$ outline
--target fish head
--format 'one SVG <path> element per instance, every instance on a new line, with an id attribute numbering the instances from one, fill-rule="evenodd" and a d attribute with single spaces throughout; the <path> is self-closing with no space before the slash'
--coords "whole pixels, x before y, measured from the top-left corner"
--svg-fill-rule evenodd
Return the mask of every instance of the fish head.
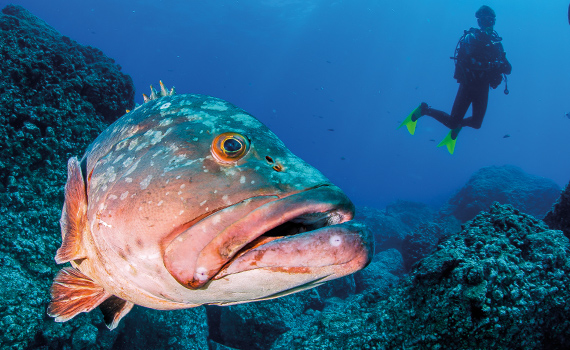
<path id="1" fill-rule="evenodd" d="M 208 290 L 208 299 L 200 299 L 199 303 L 238 303 L 309 288 L 325 281 L 355 272 L 368 264 L 373 253 L 373 241 L 364 226 L 350 222 L 354 215 L 354 205 L 344 193 L 317 170 L 293 154 L 272 131 L 251 115 L 223 100 L 201 95 L 174 95 L 150 101 L 126 115 L 100 135 L 88 150 L 82 162 L 86 179 L 89 200 L 87 212 L 91 232 L 106 261 L 120 270 L 121 263 L 136 266 L 136 272 L 129 277 L 130 281 L 151 293 L 166 295 L 169 284 L 156 281 L 172 279 L 189 291 Z"/>

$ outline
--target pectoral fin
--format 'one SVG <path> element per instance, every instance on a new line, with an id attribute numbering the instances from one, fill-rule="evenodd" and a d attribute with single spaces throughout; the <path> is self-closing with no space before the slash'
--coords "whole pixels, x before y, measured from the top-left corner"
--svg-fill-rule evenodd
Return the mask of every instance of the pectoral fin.
<path id="1" fill-rule="evenodd" d="M 84 181 L 79 161 L 76 157 L 71 157 L 68 162 L 68 179 L 65 188 L 65 201 L 60 222 L 62 233 L 62 244 L 56 253 L 55 260 L 59 264 L 73 260 L 85 258 L 87 254 L 84 249 L 82 241 L 83 237 L 83 233 L 86 226 L 87 219 L 86 215 L 87 211 L 87 199 Z"/>
<path id="2" fill-rule="evenodd" d="M 134 304 L 133 303 L 117 297 L 113 295 L 103 302 L 99 307 L 103 314 L 105 323 L 110 330 L 115 329 L 120 321 L 132 308 Z"/>
<path id="3" fill-rule="evenodd" d="M 66 267 L 60 271 L 55 278 L 51 288 L 51 300 L 47 312 L 49 316 L 54 317 L 56 322 L 64 322 L 69 320 L 81 312 L 90 312 L 104 301 L 112 295 L 107 292 L 100 286 L 93 281 L 78 270 L 72 267 Z"/>

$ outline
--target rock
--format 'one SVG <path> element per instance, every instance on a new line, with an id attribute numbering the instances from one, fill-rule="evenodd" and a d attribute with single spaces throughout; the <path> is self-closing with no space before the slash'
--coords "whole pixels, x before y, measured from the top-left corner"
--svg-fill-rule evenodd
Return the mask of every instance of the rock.
<path id="1" fill-rule="evenodd" d="M 562 230 L 566 237 L 570 238 L 570 183 L 562 193 L 555 204 L 547 214 L 544 219 L 544 222 L 548 224 L 551 229 L 555 229 Z"/>
<path id="2" fill-rule="evenodd" d="M 419 224 L 433 219 L 436 212 L 428 206 L 422 203 L 401 200 L 390 204 L 383 210 L 366 207 L 358 207 L 356 213 L 355 220 L 364 222 L 370 230 L 374 234 L 376 246 L 376 252 L 383 251 L 392 248 L 401 249 L 401 245 L 407 234 L 414 230 Z"/>
<path id="3" fill-rule="evenodd" d="M 77 350 L 84 349 L 88 347 L 92 347 L 96 344 L 98 329 L 94 325 L 90 324 L 85 324 L 78 329 L 73 333 L 72 342 L 72 349 Z"/>
<path id="4" fill-rule="evenodd" d="M 375 255 L 373 260 L 370 265 L 354 274 L 354 278 L 358 293 L 366 290 L 377 289 L 380 294 L 387 294 L 390 289 L 397 284 L 404 271 L 403 261 L 402 256 L 398 250 L 393 248 L 379 253 Z"/>
<path id="5" fill-rule="evenodd" d="M 462 222 L 470 220 L 480 212 L 488 209 L 494 201 L 504 204 L 509 204 L 522 211 L 538 218 L 542 218 L 558 197 L 560 192 L 559 186 L 551 180 L 528 174 L 519 168 L 511 165 L 485 167 L 474 173 L 468 182 L 447 204 L 444 213 L 453 215 Z"/>
<path id="6" fill-rule="evenodd" d="M 350 298 L 336 305 L 328 305 L 311 323 L 283 334 L 271 349 L 404 349 L 566 349 L 570 339 L 570 321 L 567 316 L 570 311 L 570 260 L 568 254 L 570 243 L 561 231 L 551 230 L 542 222 L 507 205 L 493 204 L 488 212 L 482 213 L 466 225 L 463 231 L 442 241 L 435 252 L 415 265 L 409 275 L 403 279 L 388 298 L 383 298 L 374 290 Z"/>
<path id="7" fill-rule="evenodd" d="M 269 349 L 277 338 L 290 329 L 301 327 L 312 319 L 316 313 L 325 306 L 315 288 L 278 299 L 221 307 L 207 306 L 211 338 L 215 343 L 238 349 L 250 349 L 254 350 Z"/>
<path id="8" fill-rule="evenodd" d="M 135 306 L 131 312 L 120 323 L 125 323 L 121 330 L 115 343 L 113 349 L 130 349 L 134 350 L 159 349 L 173 349 L 200 350 L 208 348 L 208 328 L 206 310 L 203 306 L 189 309 L 169 311 L 156 310 Z"/>
<path id="9" fill-rule="evenodd" d="M 98 49 L 82 46 L 61 34 L 20 6 L 7 5 L 2 11 L 0 18 L 0 116 L 0 224 L 3 228 L 0 238 L 0 273 L 6 281 L 0 289 L 1 322 L 0 343 L 9 349 L 53 348 L 82 348 L 99 349 L 112 347 L 117 332 L 98 331 L 103 324 L 100 313 L 79 316 L 65 324 L 56 323 L 45 315 L 51 282 L 58 269 L 53 258 L 61 242 L 59 223 L 63 201 L 63 188 L 67 173 L 67 159 L 72 156 L 81 155 L 92 140 L 111 122 L 123 114 L 126 109 L 134 106 L 134 88 L 131 78 L 120 71 L 120 67 Z"/>
<path id="10" fill-rule="evenodd" d="M 405 270 L 409 271 L 413 264 L 430 254 L 434 251 L 438 242 L 443 238 L 460 231 L 461 226 L 458 220 L 453 216 L 443 216 L 433 221 L 420 224 L 414 231 L 405 237 L 402 246 L 402 257 L 404 261 Z"/>

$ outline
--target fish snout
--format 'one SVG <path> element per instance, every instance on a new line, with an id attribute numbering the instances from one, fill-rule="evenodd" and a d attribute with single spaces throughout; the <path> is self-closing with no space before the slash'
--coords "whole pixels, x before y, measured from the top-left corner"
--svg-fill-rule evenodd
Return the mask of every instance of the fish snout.
<path id="1" fill-rule="evenodd" d="M 176 280 L 188 288 L 195 289 L 203 286 L 213 279 L 218 279 L 227 275 L 258 268 L 284 269 L 298 272 L 303 271 L 311 272 L 327 266 L 328 275 L 340 276 L 354 272 L 366 265 L 370 259 L 370 252 L 373 248 L 368 231 L 360 224 L 353 223 L 341 225 L 354 217 L 354 205 L 338 187 L 330 185 L 319 186 L 278 199 L 266 201 L 220 231 L 211 232 L 210 241 L 201 243 L 201 248 L 192 247 L 192 239 L 176 239 L 168 246 L 165 253 L 165 265 Z M 206 218 L 218 222 L 225 220 L 222 218 Z M 224 215 L 223 211 L 211 215 Z"/>

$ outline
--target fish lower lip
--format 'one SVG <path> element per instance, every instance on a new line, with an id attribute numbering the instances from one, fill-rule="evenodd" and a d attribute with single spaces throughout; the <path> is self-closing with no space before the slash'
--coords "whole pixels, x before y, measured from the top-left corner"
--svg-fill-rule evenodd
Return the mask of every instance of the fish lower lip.
<path id="1" fill-rule="evenodd" d="M 261 241 L 257 245 L 245 248 L 225 265 L 212 279 L 219 279 L 232 274 L 262 268 L 278 272 L 297 273 L 310 273 L 322 276 L 327 271 L 336 278 L 349 274 L 364 267 L 371 261 L 373 254 L 373 237 L 363 224 L 350 221 L 340 224 L 327 226 L 314 230 L 291 236 L 281 237 L 260 237 Z M 320 270 L 319 274 L 315 270 Z"/>
<path id="2" fill-rule="evenodd" d="M 164 258 L 166 267 L 177 281 L 188 288 L 198 288 L 204 285 L 221 270 L 223 266 L 247 245 L 263 235 L 270 237 L 274 235 L 279 236 L 284 224 L 296 225 L 303 221 L 307 223 L 306 227 L 311 229 L 323 226 L 338 224 L 352 219 L 354 212 L 354 205 L 337 186 L 322 186 L 264 203 L 227 227 L 202 247 L 197 256 L 186 252 L 196 250 L 195 243 L 192 239 L 192 228 L 181 235 L 188 235 L 187 239 L 176 239 L 166 248 Z M 271 239 L 265 238 L 266 242 Z"/>

